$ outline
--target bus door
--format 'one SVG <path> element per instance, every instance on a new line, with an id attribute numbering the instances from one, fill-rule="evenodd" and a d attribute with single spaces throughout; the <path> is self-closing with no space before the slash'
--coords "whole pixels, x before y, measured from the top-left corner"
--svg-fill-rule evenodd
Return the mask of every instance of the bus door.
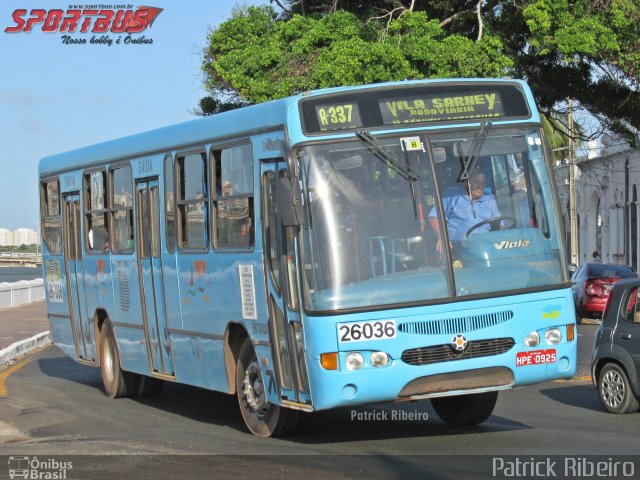
<path id="1" fill-rule="evenodd" d="M 91 326 L 86 313 L 86 303 L 84 281 L 84 272 L 82 258 L 81 212 L 80 205 L 80 193 L 73 193 L 64 196 L 63 200 L 65 260 L 67 273 L 67 285 L 70 313 L 74 336 L 76 352 L 79 359 L 90 360 L 91 350 L 89 344 L 91 336 L 89 330 Z"/>
<path id="2" fill-rule="evenodd" d="M 174 369 L 167 325 L 161 255 L 160 202 L 159 182 L 157 178 L 136 182 L 136 224 L 138 244 L 138 266 L 142 295 L 142 301 L 143 321 L 152 370 L 152 372 L 174 376 Z"/>
<path id="3" fill-rule="evenodd" d="M 286 176 L 286 165 L 284 161 L 261 164 L 261 176 L 262 192 L 264 245 L 269 308 L 269 324 L 272 348 L 276 367 L 279 392 L 282 400 L 310 405 L 311 401 L 309 391 L 308 378 L 304 350 L 304 335 L 298 300 L 295 254 L 294 227 L 284 227 L 278 211 L 279 178 Z"/>

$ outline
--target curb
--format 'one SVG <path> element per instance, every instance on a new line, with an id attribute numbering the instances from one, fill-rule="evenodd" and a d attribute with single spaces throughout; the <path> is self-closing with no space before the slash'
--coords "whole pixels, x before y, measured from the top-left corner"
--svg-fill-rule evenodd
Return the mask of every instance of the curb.
<path id="1" fill-rule="evenodd" d="M 19 356 L 24 355 L 38 348 L 51 343 L 51 336 L 49 330 L 38 334 L 30 338 L 16 342 L 7 347 L 0 350 L 0 367 L 10 363 L 15 360 Z"/>

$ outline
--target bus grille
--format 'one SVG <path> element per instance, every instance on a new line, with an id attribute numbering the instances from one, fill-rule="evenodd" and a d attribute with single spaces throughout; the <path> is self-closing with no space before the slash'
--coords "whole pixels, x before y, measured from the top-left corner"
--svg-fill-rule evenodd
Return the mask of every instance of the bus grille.
<path id="1" fill-rule="evenodd" d="M 443 392 L 489 388 L 508 387 L 513 384 L 514 380 L 513 372 L 508 367 L 490 367 L 485 368 L 441 374 L 437 374 L 417 378 L 408 383 L 401 391 L 398 397 L 399 399 L 415 396 L 435 396 Z"/>
<path id="2" fill-rule="evenodd" d="M 515 343 L 514 338 L 499 338 L 486 340 L 470 341 L 463 352 L 458 353 L 453 350 L 450 344 L 423 347 L 406 350 L 402 353 L 401 359 L 406 363 L 412 365 L 424 365 L 434 363 L 468 359 L 502 354 L 511 349 Z"/>
<path id="3" fill-rule="evenodd" d="M 494 326 L 503 323 L 512 319 L 514 315 L 513 311 L 509 310 L 498 312 L 445 319 L 401 323 L 397 329 L 404 333 L 428 335 L 455 334 L 464 333 Z"/>

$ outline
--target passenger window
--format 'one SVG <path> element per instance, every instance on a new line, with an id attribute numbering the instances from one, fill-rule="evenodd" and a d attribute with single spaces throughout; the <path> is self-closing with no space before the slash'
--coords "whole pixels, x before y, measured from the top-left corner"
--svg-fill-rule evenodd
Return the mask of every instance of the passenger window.
<path id="1" fill-rule="evenodd" d="M 174 193 L 174 174 L 173 163 L 171 154 L 167 154 L 165 158 L 164 170 L 165 182 L 165 194 L 166 216 L 166 232 L 167 250 L 172 253 L 175 249 L 176 239 L 176 230 L 175 207 L 174 202 L 175 198 Z"/>
<path id="2" fill-rule="evenodd" d="M 58 255 L 62 253 L 62 228 L 60 204 L 59 182 L 56 180 L 42 183 L 41 188 L 41 199 L 42 237 L 51 254 Z"/>
<path id="3" fill-rule="evenodd" d="M 105 252 L 109 250 L 108 212 L 107 207 L 106 173 L 103 171 L 87 173 L 84 177 L 85 181 L 85 196 L 84 200 L 85 214 L 85 242 L 87 251 L 94 252 Z"/>
<path id="4" fill-rule="evenodd" d="M 177 207 L 179 227 L 179 248 L 185 250 L 206 250 L 208 246 L 208 191 L 205 158 L 205 154 L 200 152 L 179 157 L 177 161 L 178 165 L 178 196 Z"/>
<path id="5" fill-rule="evenodd" d="M 276 213 L 276 206 L 274 172 L 268 172 L 263 175 L 263 222 L 265 245 L 265 250 L 267 253 L 267 259 L 272 280 L 277 291 L 279 292 L 280 286 L 278 252 L 277 233 L 278 227 Z"/>
<path id="6" fill-rule="evenodd" d="M 250 143 L 212 151 L 212 160 L 215 170 L 216 191 L 214 199 L 215 221 L 214 243 L 216 248 L 245 249 L 252 249 L 255 243 L 254 234 L 254 196 L 253 173 L 253 155 Z"/>
<path id="7" fill-rule="evenodd" d="M 113 253 L 129 253 L 133 252 L 134 246 L 133 211 L 133 184 L 131 167 L 129 165 L 111 170 L 111 203 L 112 247 Z"/>
<path id="8" fill-rule="evenodd" d="M 626 321 L 633 323 L 640 323 L 640 310 L 637 299 L 638 288 L 636 287 L 631 290 L 628 298 L 624 312 L 624 317 Z"/>

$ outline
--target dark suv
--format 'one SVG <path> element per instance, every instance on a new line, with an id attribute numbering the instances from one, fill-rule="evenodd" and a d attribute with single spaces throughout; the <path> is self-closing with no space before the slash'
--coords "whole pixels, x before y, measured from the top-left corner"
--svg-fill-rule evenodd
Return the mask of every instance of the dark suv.
<path id="1" fill-rule="evenodd" d="M 628 413 L 638 410 L 640 395 L 640 301 L 638 294 L 640 279 L 636 278 L 619 281 L 614 284 L 601 323 L 596 331 L 592 363 L 592 379 L 598 389 L 600 398 L 607 411 L 614 413 Z"/>

